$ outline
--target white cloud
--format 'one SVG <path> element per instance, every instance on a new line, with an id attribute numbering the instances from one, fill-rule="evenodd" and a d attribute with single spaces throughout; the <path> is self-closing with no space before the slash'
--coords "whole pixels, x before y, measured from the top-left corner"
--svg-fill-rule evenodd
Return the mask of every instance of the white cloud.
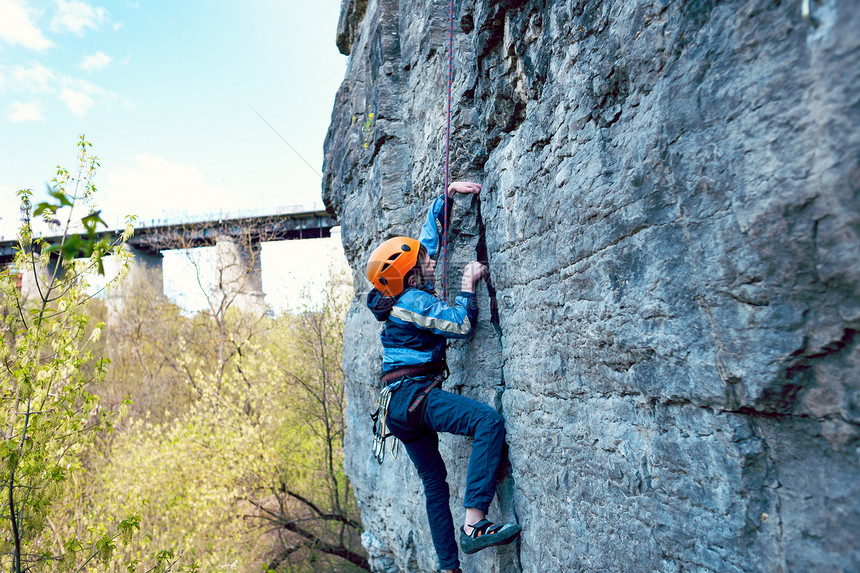
<path id="1" fill-rule="evenodd" d="M 17 90 L 28 94 L 37 93 L 49 93 L 55 90 L 53 84 L 56 76 L 50 69 L 41 64 L 37 63 L 28 65 L 17 65 L 12 67 L 10 75 L 15 84 Z"/>
<path id="2" fill-rule="evenodd" d="M 103 52 L 99 51 L 85 57 L 80 65 L 80 68 L 86 71 L 91 72 L 102 70 L 112 61 L 112 58 Z"/>
<path id="3" fill-rule="evenodd" d="M 14 98 L 23 101 L 44 101 L 46 97 L 59 99 L 76 116 L 83 117 L 95 105 L 107 105 L 120 99 L 118 95 L 86 81 L 64 74 L 55 72 L 41 63 L 4 67 L 0 65 L 0 93 L 10 94 L 10 99 Z M 34 111 L 34 104 L 16 104 L 16 108 L 6 117 L 23 118 L 14 121 L 27 121 L 41 118 L 41 106 L 37 115 Z M 84 63 L 97 67 L 112 58 L 98 52 L 89 58 L 85 59 Z"/>
<path id="4" fill-rule="evenodd" d="M 115 93 L 107 91 L 97 86 L 83 80 L 76 80 L 67 77 L 63 79 L 63 87 L 59 90 L 58 97 L 68 108 L 72 113 L 79 117 L 83 117 L 96 102 L 103 106 L 110 101 L 114 100 L 118 97 Z"/>
<path id="5" fill-rule="evenodd" d="M 167 159 L 147 154 L 136 156 L 135 166 L 116 168 L 104 172 L 98 202 L 109 217 L 123 217 L 129 214 L 135 214 L 148 223 L 152 219 L 162 219 L 168 211 L 171 218 L 181 217 L 176 213 L 213 214 L 246 208 L 247 199 L 230 191 L 225 187 L 209 183 L 202 172 L 195 166 L 173 163 Z"/>
<path id="6" fill-rule="evenodd" d="M 8 186 L 0 185 L 0 239 L 11 238 L 15 237 L 20 221 L 20 212 L 19 210 L 20 202 L 16 194 L 16 190 Z"/>
<path id="7" fill-rule="evenodd" d="M 83 117 L 94 103 L 93 99 L 83 92 L 68 88 L 63 88 L 59 94 L 59 98 L 69 109 L 72 113 L 79 117 Z"/>
<path id="8" fill-rule="evenodd" d="M 108 11 L 101 7 L 95 8 L 89 4 L 80 0 L 57 0 L 57 7 L 56 12 L 51 22 L 51 29 L 57 32 L 69 31 L 81 37 L 86 28 L 97 29 L 99 25 L 108 20 Z"/>
<path id="9" fill-rule="evenodd" d="M 19 123 L 31 121 L 44 121 L 41 109 L 39 105 L 35 103 L 14 102 L 9 107 L 9 113 L 7 114 L 7 118 L 14 123 Z"/>
<path id="10" fill-rule="evenodd" d="M 23 0 L 0 0 L 0 39 L 12 45 L 20 45 L 26 48 L 36 50 L 43 50 L 53 46 L 52 42 L 45 38 L 40 30 L 34 23 L 31 17 L 32 11 L 28 8 Z"/>

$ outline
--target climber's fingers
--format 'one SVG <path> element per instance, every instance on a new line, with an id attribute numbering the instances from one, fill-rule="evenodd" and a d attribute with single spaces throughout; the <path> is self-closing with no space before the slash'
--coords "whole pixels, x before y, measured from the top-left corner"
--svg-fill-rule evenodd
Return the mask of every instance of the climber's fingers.
<path id="1" fill-rule="evenodd" d="M 481 184 L 473 182 L 461 181 L 455 181 L 450 184 L 448 188 L 448 195 L 452 197 L 454 193 L 471 194 L 479 194 L 483 186 Z"/>
<path id="2" fill-rule="evenodd" d="M 476 261 L 469 262 L 464 269 L 464 277 L 474 285 L 482 278 L 486 277 L 488 273 L 487 267 Z"/>

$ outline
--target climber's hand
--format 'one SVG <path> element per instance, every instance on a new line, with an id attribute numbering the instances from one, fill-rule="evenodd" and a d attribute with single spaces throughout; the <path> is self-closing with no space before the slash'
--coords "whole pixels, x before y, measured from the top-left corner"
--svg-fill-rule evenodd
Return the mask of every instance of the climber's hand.
<path id="1" fill-rule="evenodd" d="M 481 184 L 472 182 L 460 181 L 450 183 L 447 193 L 448 197 L 453 197 L 455 193 L 470 194 L 479 194 L 482 188 Z"/>
<path id="2" fill-rule="evenodd" d="M 476 261 L 472 261 L 465 266 L 461 283 L 461 289 L 462 291 L 474 293 L 475 288 L 478 282 L 487 275 L 488 271 L 487 267 Z"/>

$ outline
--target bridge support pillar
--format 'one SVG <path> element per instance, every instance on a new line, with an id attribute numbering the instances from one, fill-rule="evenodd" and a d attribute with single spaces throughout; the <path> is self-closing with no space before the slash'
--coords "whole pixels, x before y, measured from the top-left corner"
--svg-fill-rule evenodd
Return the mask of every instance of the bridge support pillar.
<path id="1" fill-rule="evenodd" d="M 216 283 L 216 294 L 220 299 L 220 307 L 225 310 L 229 307 L 237 308 L 243 311 L 258 314 L 266 312 L 267 308 L 265 302 L 262 281 L 261 244 L 258 239 L 247 237 L 233 237 L 222 233 L 216 240 L 217 274 Z"/>
<path id="2" fill-rule="evenodd" d="M 128 274 L 118 287 L 110 292 L 106 299 L 109 317 L 111 321 L 122 314 L 124 297 L 128 292 L 146 292 L 150 291 L 154 294 L 159 295 L 163 293 L 163 255 L 159 252 L 151 252 L 138 249 L 127 243 L 122 246 L 124 250 L 132 255 L 132 262 Z"/>
<path id="3" fill-rule="evenodd" d="M 154 253 L 140 250 L 126 243 L 122 248 L 133 255 L 134 266 L 130 270 L 127 280 L 135 281 L 144 280 L 151 280 L 155 285 L 159 287 L 159 292 L 163 291 L 163 255 L 160 251 Z"/>
<path id="4" fill-rule="evenodd" d="M 21 274 L 21 296 L 23 300 L 35 300 L 40 298 L 40 293 L 46 293 L 47 286 L 53 278 L 62 279 L 64 275 L 64 269 L 61 265 L 59 257 L 52 256 L 47 266 L 40 264 L 37 259 L 35 273 L 32 266 L 28 265 L 23 268 L 17 269 Z"/>

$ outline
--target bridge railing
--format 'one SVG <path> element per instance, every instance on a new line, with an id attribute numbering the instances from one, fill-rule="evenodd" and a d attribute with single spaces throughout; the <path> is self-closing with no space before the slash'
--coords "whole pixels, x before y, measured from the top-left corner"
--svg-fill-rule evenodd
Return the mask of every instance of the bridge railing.
<path id="1" fill-rule="evenodd" d="M 311 204 L 296 204 L 277 207 L 259 208 L 212 212 L 202 214 L 190 215 L 186 213 L 182 213 L 175 216 L 160 218 L 139 219 L 135 227 L 155 227 L 202 223 L 214 221 L 219 221 L 263 217 L 272 217 L 325 210 L 325 206 L 318 201 Z M 118 218 L 115 225 L 118 230 L 123 228 L 121 222 Z"/>
<path id="2" fill-rule="evenodd" d="M 228 222 L 232 229 L 243 225 L 242 221 L 246 220 L 249 228 L 258 229 L 257 241 L 327 237 L 329 231 L 336 223 L 325 211 L 324 207 L 319 201 L 311 205 L 290 205 L 273 208 L 257 208 L 196 215 L 181 214 L 173 217 L 137 221 L 135 237 L 130 244 L 157 250 L 171 247 L 162 247 L 153 237 L 171 228 L 191 230 L 198 233 L 203 229 L 204 239 L 198 237 L 192 238 L 192 242 L 211 242 L 211 238 L 206 231 L 207 227 L 216 228 Z M 8 264 L 13 258 L 17 242 L 17 237 L 0 241 L 0 265 Z M 56 233 L 46 233 L 37 227 L 32 236 L 50 241 L 60 239 Z M 118 220 L 115 228 L 99 230 L 102 235 L 120 234 L 125 226 Z M 272 224 L 279 219 L 293 221 L 292 225 Z M 73 233 L 80 232 L 84 229 L 69 229 Z M 261 238 L 265 235 L 271 238 Z"/>

